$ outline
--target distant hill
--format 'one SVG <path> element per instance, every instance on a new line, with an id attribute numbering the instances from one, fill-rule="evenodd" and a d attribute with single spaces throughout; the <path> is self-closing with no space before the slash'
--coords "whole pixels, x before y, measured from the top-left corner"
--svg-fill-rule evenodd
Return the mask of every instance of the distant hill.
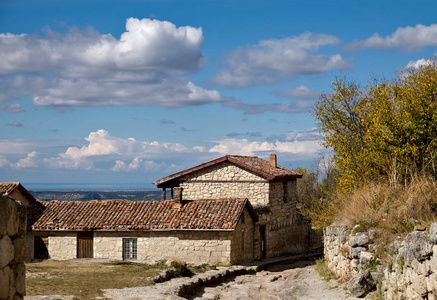
<path id="1" fill-rule="evenodd" d="M 37 200 L 46 201 L 52 200 L 69 201 L 77 201 L 100 200 L 120 199 L 127 200 L 162 200 L 162 191 L 157 189 L 156 191 L 146 190 L 130 190 L 100 191 L 60 191 L 38 190 L 37 191 L 29 190 L 29 191 Z"/>

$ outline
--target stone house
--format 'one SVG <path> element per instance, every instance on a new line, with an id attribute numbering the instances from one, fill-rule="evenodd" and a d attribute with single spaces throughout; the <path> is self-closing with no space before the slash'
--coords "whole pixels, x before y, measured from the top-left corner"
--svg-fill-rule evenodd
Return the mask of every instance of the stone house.
<path id="1" fill-rule="evenodd" d="M 132 259 L 143 262 L 154 262 L 161 259 L 185 261 L 191 263 L 229 264 L 282 255 L 302 253 L 308 250 L 310 245 L 311 231 L 307 223 L 302 220 L 296 208 L 296 180 L 302 176 L 290 170 L 277 165 L 276 155 L 271 155 L 269 161 L 256 157 L 227 155 L 217 159 L 154 181 L 155 186 L 163 189 L 163 201 L 129 201 L 125 200 L 83 201 L 33 201 L 28 207 L 27 258 L 37 258 L 68 259 L 89 257 L 115 259 Z M 167 191 L 171 192 L 171 200 L 166 200 Z"/>
<path id="2" fill-rule="evenodd" d="M 309 249 L 313 235 L 310 226 L 302 220 L 296 208 L 297 197 L 296 180 L 303 176 L 293 171 L 277 165 L 277 156 L 271 153 L 269 161 L 253 156 L 241 156 L 227 155 L 217 159 L 171 175 L 153 182 L 158 187 L 163 189 L 163 198 L 165 199 L 167 190 L 172 191 L 177 187 L 182 189 L 183 198 L 192 200 L 201 199 L 213 199 L 225 197 L 243 197 L 249 200 L 258 215 L 259 220 L 255 223 L 253 235 L 253 258 L 258 259 L 279 256 L 285 254 L 292 254 L 303 253 Z"/>

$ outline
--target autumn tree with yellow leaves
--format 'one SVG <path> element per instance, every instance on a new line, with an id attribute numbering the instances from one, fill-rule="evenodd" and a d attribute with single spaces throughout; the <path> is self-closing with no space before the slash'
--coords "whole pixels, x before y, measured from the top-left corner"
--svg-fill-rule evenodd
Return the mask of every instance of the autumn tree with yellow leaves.
<path id="1" fill-rule="evenodd" d="M 333 163 L 339 169 L 338 184 L 340 191 L 348 192 L 370 181 L 387 181 L 391 184 L 401 184 L 405 185 L 418 175 L 423 174 L 437 178 L 437 62 L 435 58 L 417 68 L 404 69 L 395 81 L 372 79 L 365 88 L 344 78 L 335 80 L 332 85 L 332 94 L 322 94 L 315 105 L 314 115 L 324 137 L 323 144 L 333 150 Z"/>

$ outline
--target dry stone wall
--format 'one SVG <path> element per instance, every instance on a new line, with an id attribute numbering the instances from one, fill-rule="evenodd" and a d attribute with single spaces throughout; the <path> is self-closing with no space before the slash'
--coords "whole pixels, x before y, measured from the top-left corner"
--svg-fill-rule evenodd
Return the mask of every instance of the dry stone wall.
<path id="1" fill-rule="evenodd" d="M 22 299 L 25 294 L 25 266 L 23 261 L 25 254 L 25 242 L 24 237 L 26 230 L 26 211 L 24 205 L 5 195 L 0 195 L 0 299 Z"/>
<path id="2" fill-rule="evenodd" d="M 345 281 L 365 272 L 371 265 L 376 266 L 376 271 L 370 273 L 375 284 L 379 282 L 386 299 L 399 300 L 407 300 L 437 299 L 437 223 L 433 223 L 430 228 L 429 232 L 421 231 L 413 231 L 402 240 L 397 241 L 392 244 L 392 254 L 383 265 L 378 265 L 378 260 L 373 253 L 372 239 L 374 235 L 373 231 L 356 233 L 346 227 L 326 227 L 324 233 L 325 259 L 329 268 Z"/>

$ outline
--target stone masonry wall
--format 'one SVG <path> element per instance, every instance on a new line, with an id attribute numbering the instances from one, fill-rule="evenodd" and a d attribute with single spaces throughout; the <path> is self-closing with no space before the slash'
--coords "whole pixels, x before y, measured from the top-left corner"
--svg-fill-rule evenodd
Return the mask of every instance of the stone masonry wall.
<path id="1" fill-rule="evenodd" d="M 24 237 L 26 230 L 26 211 L 24 205 L 7 196 L 0 195 L 0 299 L 22 299 L 25 294 L 25 266 L 23 260 L 25 253 L 25 244 Z"/>
<path id="2" fill-rule="evenodd" d="M 429 231 L 414 231 L 407 235 L 405 239 L 394 242 L 388 258 L 384 266 L 377 266 L 377 272 L 370 272 L 375 283 L 380 282 L 386 299 L 401 300 L 414 299 L 437 299 L 437 223 L 433 223 Z M 352 234 L 350 229 L 343 227 L 328 227 L 324 230 L 325 258 L 329 268 L 342 278 L 348 280 L 359 272 L 367 269 L 372 261 L 379 261 L 372 253 L 372 239 L 374 234 L 372 231 Z"/>
<path id="3" fill-rule="evenodd" d="M 237 198 L 241 197 L 248 198 L 252 205 L 268 205 L 269 182 L 259 176 L 244 170 L 228 162 L 222 163 L 189 175 L 184 176 L 181 183 L 183 199 L 193 200 L 204 199 Z"/>
<path id="4" fill-rule="evenodd" d="M 48 236 L 48 250 L 50 258 L 56 260 L 64 260 L 77 258 L 77 233 L 71 232 L 67 232 L 63 233 L 53 233 Z"/>
<path id="5" fill-rule="evenodd" d="M 234 264 L 239 262 L 250 261 L 260 257 L 260 251 L 255 247 L 254 240 L 254 235 L 255 225 L 246 209 L 244 212 L 244 223 L 241 218 L 232 236 L 231 243 L 231 258 L 230 263 Z"/>
<path id="6" fill-rule="evenodd" d="M 220 264 L 227 264 L 231 262 L 231 246 L 232 232 L 183 231 L 163 232 L 154 231 L 156 232 L 128 232 L 124 233 L 116 232 L 94 232 L 94 257 L 121 260 L 123 257 L 122 250 L 123 238 L 137 238 L 137 261 L 149 263 L 153 263 L 159 260 L 174 260 L 197 264 L 203 263 Z"/>

